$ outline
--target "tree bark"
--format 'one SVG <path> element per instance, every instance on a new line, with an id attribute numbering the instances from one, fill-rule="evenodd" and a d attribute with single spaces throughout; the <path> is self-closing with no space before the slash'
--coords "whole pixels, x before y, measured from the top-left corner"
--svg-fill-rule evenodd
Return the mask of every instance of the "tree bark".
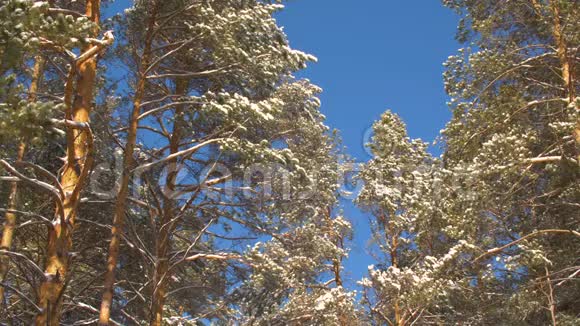
<path id="1" fill-rule="evenodd" d="M 383 215 L 382 218 L 385 226 L 386 232 L 386 239 L 387 243 L 390 241 L 391 248 L 389 253 L 390 257 L 390 262 L 392 267 L 397 268 L 399 264 L 398 259 L 398 252 L 400 231 L 396 230 L 393 224 Z M 398 298 L 394 298 L 394 311 L 395 325 L 400 326 L 405 326 L 404 317 L 401 311 L 400 303 Z M 392 213 L 391 216 L 395 216 Z"/>
<path id="2" fill-rule="evenodd" d="M 556 45 L 557 53 L 561 66 L 562 76 L 567 92 L 567 96 L 572 103 L 575 99 L 575 92 L 573 71 L 571 61 L 568 52 L 567 43 L 564 34 L 560 16 L 560 10 L 556 0 L 550 1 L 553 18 L 553 34 Z"/>
<path id="3" fill-rule="evenodd" d="M 393 233 L 392 236 L 391 250 L 390 254 L 391 258 L 391 264 L 393 268 L 398 268 L 398 261 L 397 252 L 399 243 L 398 241 L 399 233 Z M 401 312 L 400 303 L 398 298 L 395 298 L 394 301 L 395 323 L 395 325 L 400 326 L 405 325 L 403 316 Z"/>
<path id="4" fill-rule="evenodd" d="M 75 226 L 78 204 L 80 200 L 80 191 L 86 171 L 90 166 L 92 155 L 92 141 L 89 130 L 67 127 L 67 151 L 65 161 L 60 178 L 60 182 L 65 193 L 63 212 L 57 212 L 52 225 L 49 229 L 45 273 L 46 278 L 41 285 L 39 293 L 39 307 L 43 310 L 36 316 L 36 325 L 59 325 L 63 294 L 68 276 L 72 244 L 72 234 Z M 72 86 L 73 79 L 71 74 L 65 88 L 65 103 L 67 107 L 66 118 L 75 122 L 88 123 L 91 111 L 95 86 L 97 59 L 96 54 L 87 59 L 77 68 L 72 68 L 71 73 L 77 73 L 77 81 L 76 88 Z M 100 0 L 86 0 L 86 15 L 90 21 L 98 26 L 100 19 Z M 92 46 L 88 45 L 81 51 L 86 52 Z M 72 95 L 73 97 L 72 107 L 68 107 Z"/>
<path id="5" fill-rule="evenodd" d="M 127 139 L 124 150 L 123 169 L 120 185 L 116 201 L 107 264 L 107 270 L 105 275 L 104 286 L 100 310 L 99 321 L 99 325 L 109 325 L 111 310 L 113 302 L 116 267 L 117 266 L 121 236 L 124 225 L 126 205 L 129 191 L 129 185 L 131 177 L 131 171 L 135 162 L 134 157 L 134 151 L 136 142 L 141 104 L 144 98 L 147 79 L 146 72 L 151 60 L 151 51 L 158 8 L 158 4 L 154 3 L 148 18 L 146 36 L 143 53 L 140 64 L 139 78 L 133 100 L 133 108 L 130 121 L 130 125 L 127 134 Z"/>
<path id="6" fill-rule="evenodd" d="M 171 235 L 175 227 L 175 221 L 172 220 L 174 216 L 175 202 L 171 196 L 166 196 L 163 209 L 159 232 L 156 244 L 156 255 L 157 259 L 155 269 L 155 274 L 150 325 L 153 326 L 162 326 L 163 312 L 167 291 L 168 278 L 170 280 L 169 261 L 168 253 L 171 247 Z M 169 141 L 170 155 L 178 152 L 181 139 L 181 116 L 183 108 L 178 106 L 175 113 L 175 120 L 172 133 Z M 177 158 L 172 158 L 168 163 L 168 172 L 166 186 L 169 187 L 170 193 L 174 190 L 176 175 L 178 173 L 177 162 Z M 187 92 L 188 81 L 184 79 L 176 79 L 176 95 L 183 95 Z"/>
<path id="7" fill-rule="evenodd" d="M 342 235 L 332 229 L 333 220 L 332 219 L 332 207 L 328 206 L 322 213 L 329 227 L 328 234 L 333 241 L 335 242 L 336 246 L 342 249 L 344 248 L 344 240 Z M 342 268 L 342 257 L 335 257 L 332 261 L 332 271 L 334 275 L 334 282 L 337 287 L 343 287 L 343 282 L 341 274 Z M 347 317 L 343 313 L 339 312 L 337 316 L 338 320 L 340 326 L 348 326 L 348 321 Z"/>
<path id="8" fill-rule="evenodd" d="M 13 182 L 10 186 L 9 198 L 7 207 L 8 211 L 5 215 L 5 221 L 3 226 L 2 237 L 0 244 L 0 249 L 11 250 L 14 232 L 17 220 L 16 215 L 12 212 L 18 209 L 18 182 Z M 41 80 L 44 67 L 44 58 L 39 54 L 35 59 L 29 90 L 28 101 L 31 102 L 36 102 L 38 89 Z M 0 256 L 0 281 L 4 281 L 7 275 L 9 268 L 9 257 L 4 255 Z M 22 162 L 26 149 L 26 142 L 22 139 L 18 147 L 17 158 L 17 162 Z M 3 305 L 5 300 L 5 290 L 3 286 L 0 286 L 0 305 Z"/>
<path id="9" fill-rule="evenodd" d="M 553 24 L 552 33 L 556 44 L 557 54 L 560 62 L 561 70 L 561 75 L 566 91 L 566 96 L 569 100 L 570 104 L 574 106 L 576 110 L 580 110 L 580 108 L 576 103 L 576 95 L 575 80 L 573 62 L 569 56 L 568 49 L 561 21 L 560 10 L 557 0 L 550 0 L 550 8 L 552 12 Z M 577 120 L 574 132 L 574 137 L 578 148 L 580 149 L 580 120 Z M 577 158 L 580 163 L 580 152 Z"/>
<path id="10" fill-rule="evenodd" d="M 13 211 L 17 210 L 18 200 L 18 182 L 11 182 L 8 204 L 8 210 L 5 216 L 5 221 L 3 227 L 0 249 L 6 250 L 10 250 L 12 245 L 13 236 L 16 225 L 17 218 Z M 10 261 L 9 257 L 6 255 L 0 255 L 0 281 L 4 282 L 8 273 Z M 21 142 L 19 146 L 17 157 L 17 161 L 22 161 L 26 146 L 24 142 Z M 0 285 L 0 305 L 4 307 L 5 301 L 5 291 L 4 286 Z"/>

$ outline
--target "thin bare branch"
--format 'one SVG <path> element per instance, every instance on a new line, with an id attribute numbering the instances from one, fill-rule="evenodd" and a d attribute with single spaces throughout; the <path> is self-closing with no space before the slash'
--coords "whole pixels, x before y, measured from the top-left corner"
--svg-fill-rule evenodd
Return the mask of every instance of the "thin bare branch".
<path id="1" fill-rule="evenodd" d="M 503 246 L 497 248 L 493 248 L 488 250 L 483 254 L 474 259 L 472 263 L 475 263 L 489 256 L 495 255 L 500 253 L 504 250 L 516 245 L 521 242 L 541 235 L 552 234 L 568 234 L 573 235 L 580 238 L 580 232 L 572 230 L 552 229 L 548 229 L 546 230 L 542 230 L 534 232 L 523 237 L 517 240 L 511 242 Z"/>

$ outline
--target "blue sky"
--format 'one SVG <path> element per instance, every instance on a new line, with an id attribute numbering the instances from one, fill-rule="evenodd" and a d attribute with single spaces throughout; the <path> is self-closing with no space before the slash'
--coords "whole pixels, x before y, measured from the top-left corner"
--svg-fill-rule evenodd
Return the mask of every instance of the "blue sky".
<path id="1" fill-rule="evenodd" d="M 279 23 L 284 26 L 292 47 L 315 55 L 320 60 L 299 74 L 323 88 L 322 101 L 322 110 L 327 117 L 327 125 L 339 130 L 349 154 L 361 163 L 370 158 L 363 147 L 365 132 L 386 109 L 390 109 L 400 115 L 406 123 L 411 137 L 431 141 L 436 138 L 450 116 L 442 81 L 443 62 L 460 47 L 454 39 L 458 17 L 438 0 L 422 1 L 367 0 L 293 0 L 286 3 L 286 9 L 277 15 Z M 368 217 L 345 200 L 345 213 L 353 222 L 355 235 L 350 256 L 345 265 L 347 271 L 346 276 L 352 284 L 367 274 L 367 266 L 375 262 L 367 253 L 366 247 L 369 236 Z M 435 154 L 440 152 L 434 147 Z"/>

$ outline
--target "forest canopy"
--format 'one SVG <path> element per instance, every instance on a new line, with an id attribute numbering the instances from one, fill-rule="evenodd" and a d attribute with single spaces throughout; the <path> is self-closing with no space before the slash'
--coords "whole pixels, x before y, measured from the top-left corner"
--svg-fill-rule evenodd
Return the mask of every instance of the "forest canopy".
<path id="1" fill-rule="evenodd" d="M 391 109 L 374 122 L 367 147 L 373 156 L 357 170 L 341 141 L 340 131 L 331 129 L 321 111 L 321 88 L 303 77 L 305 67 L 319 59 L 290 46 L 290 40 L 275 16 L 291 3 L 257 0 L 136 0 L 112 15 L 110 0 L 60 1 L 0 0 L 0 325 L 399 325 L 578 325 L 580 321 L 580 109 L 578 70 L 580 31 L 580 8 L 576 0 L 445 0 L 441 2 L 460 17 L 456 38 L 462 47 L 444 63 L 443 81 L 451 116 L 437 141 L 442 153 L 437 155 L 428 141 L 410 137 L 404 120 Z M 367 251 L 375 262 L 362 279 L 349 279 L 348 259 L 356 224 L 343 208 L 348 198 L 369 217 L 371 228 Z M 345 181 L 354 172 L 361 189 L 344 198 Z"/>

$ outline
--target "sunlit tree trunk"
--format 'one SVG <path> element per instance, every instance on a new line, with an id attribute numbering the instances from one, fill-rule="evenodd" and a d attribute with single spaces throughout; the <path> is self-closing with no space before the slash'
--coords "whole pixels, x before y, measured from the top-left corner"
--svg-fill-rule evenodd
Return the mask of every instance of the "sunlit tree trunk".
<path id="1" fill-rule="evenodd" d="M 564 35 L 560 17 L 560 10 L 556 0 L 550 1 L 553 18 L 553 34 L 561 67 L 561 75 L 567 92 L 566 97 L 568 97 L 571 104 L 575 106 L 576 110 L 580 110 L 580 107 L 576 106 L 575 82 L 574 69 L 569 56 L 567 45 Z M 577 120 L 574 136 L 576 141 L 576 145 L 580 148 L 580 120 Z M 577 157 L 580 161 L 580 152 Z"/>
<path id="2" fill-rule="evenodd" d="M 109 325 L 114 293 L 115 273 L 119 254 L 119 250 L 124 221 L 132 169 L 134 164 L 134 151 L 136 142 L 141 104 L 145 95 L 146 81 L 146 71 L 150 64 L 151 58 L 151 50 L 158 6 L 157 3 L 153 3 L 153 7 L 149 15 L 146 38 L 140 64 L 140 71 L 133 101 L 133 108 L 124 151 L 123 170 L 118 195 L 117 193 L 111 238 L 107 263 L 107 270 L 105 275 L 104 290 L 101 303 L 99 321 L 100 325 Z"/>
<path id="3" fill-rule="evenodd" d="M 567 95 L 572 103 L 575 99 L 575 92 L 573 71 L 571 61 L 568 54 L 567 44 L 564 36 L 562 24 L 561 25 L 560 10 L 556 0 L 550 1 L 553 18 L 553 34 L 556 45 L 557 52 L 561 67 L 561 74 L 567 91 Z"/>
<path id="4" fill-rule="evenodd" d="M 45 271 L 45 279 L 41 286 L 39 294 L 39 306 L 42 310 L 36 318 L 36 325 L 59 325 L 63 295 L 68 277 L 70 258 L 70 250 L 72 246 L 72 235 L 76 222 L 77 208 L 80 198 L 80 190 L 83 185 L 82 171 L 88 171 L 92 155 L 90 134 L 87 130 L 68 128 L 67 130 L 67 148 L 65 162 L 60 177 L 60 182 L 65 193 L 65 197 L 63 201 L 64 211 L 57 213 L 52 226 L 49 230 Z M 97 62 L 97 58 L 95 54 L 87 60 L 81 63 L 76 72 L 77 80 L 75 88 L 70 77 L 65 88 L 65 103 L 73 95 L 72 107 L 67 108 L 66 118 L 75 122 L 88 123 L 92 107 L 95 85 Z M 100 0 L 86 0 L 86 17 L 98 26 L 100 18 Z M 89 49 L 91 45 L 87 45 L 83 52 Z"/>
<path id="5" fill-rule="evenodd" d="M 5 214 L 5 221 L 3 227 L 0 249 L 10 250 L 12 246 L 13 236 L 17 220 L 15 212 L 18 208 L 18 182 L 13 182 L 10 186 L 9 198 L 7 207 L 7 211 Z M 42 76 L 44 65 L 44 58 L 39 54 L 35 59 L 29 91 L 28 102 L 35 102 L 37 98 L 37 92 Z M 9 258 L 3 254 L 0 258 L 0 281 L 4 282 L 9 269 Z M 17 157 L 17 162 L 22 161 L 26 150 L 26 144 L 24 140 L 21 140 L 18 148 Z M 0 305 L 4 305 L 5 296 L 4 287 L 0 285 Z"/>
<path id="6" fill-rule="evenodd" d="M 2 237 L 0 249 L 9 250 L 11 249 L 13 237 L 17 219 L 14 212 L 18 207 L 18 182 L 11 182 L 7 211 L 5 214 L 5 220 L 2 232 Z M 3 283 L 8 272 L 9 266 L 9 257 L 3 254 L 0 258 L 0 279 Z M 26 146 L 24 142 L 20 142 L 18 150 L 17 157 L 18 162 L 22 161 Z M 0 285 L 0 305 L 4 305 L 4 287 Z"/>

